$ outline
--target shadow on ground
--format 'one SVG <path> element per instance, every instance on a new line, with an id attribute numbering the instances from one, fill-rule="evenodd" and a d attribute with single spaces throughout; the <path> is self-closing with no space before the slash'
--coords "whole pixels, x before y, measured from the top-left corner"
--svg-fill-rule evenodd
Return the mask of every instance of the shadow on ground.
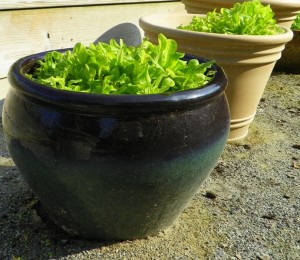
<path id="1" fill-rule="evenodd" d="M 21 257 L 21 259 L 55 259 L 87 250 L 113 244 L 115 242 L 104 242 L 85 240 L 74 238 L 60 230 L 54 225 L 43 210 L 39 201 L 34 195 L 31 190 L 21 178 L 15 167 L 6 167 L 0 166 L 1 182 L 1 199 L 0 210 L 1 208 L 0 218 L 1 222 L 0 227 L 0 259 L 11 259 Z M 30 249 L 34 246 L 35 250 Z M 5 198 L 2 196 L 6 193 Z"/>

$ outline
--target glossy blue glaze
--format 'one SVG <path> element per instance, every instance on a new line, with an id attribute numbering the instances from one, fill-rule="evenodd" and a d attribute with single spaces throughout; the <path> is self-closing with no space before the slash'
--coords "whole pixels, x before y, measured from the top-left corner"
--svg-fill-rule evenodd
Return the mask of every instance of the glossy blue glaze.
<path id="1" fill-rule="evenodd" d="M 45 210 L 56 224 L 71 234 L 99 239 L 115 239 L 120 240 L 146 237 L 166 228 L 172 224 L 187 205 L 216 164 L 226 144 L 229 128 L 229 115 L 227 102 L 224 92 L 227 82 L 225 75 L 217 65 L 213 68 L 218 71 L 212 82 L 203 88 L 165 95 L 105 95 L 78 93 L 57 90 L 32 82 L 24 77 L 24 73 L 33 67 L 36 60 L 43 57 L 43 53 L 19 59 L 12 67 L 9 74 L 11 87 L 5 101 L 3 112 L 3 128 L 10 153 L 19 170 L 40 200 Z"/>

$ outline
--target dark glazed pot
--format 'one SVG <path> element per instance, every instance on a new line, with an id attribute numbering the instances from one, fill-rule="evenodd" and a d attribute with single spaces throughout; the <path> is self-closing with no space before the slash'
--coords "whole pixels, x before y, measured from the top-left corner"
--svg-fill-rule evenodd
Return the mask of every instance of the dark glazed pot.
<path id="1" fill-rule="evenodd" d="M 37 59 L 41 59 L 45 53 L 41 53 L 18 60 L 11 68 L 9 75 L 11 87 L 5 101 L 3 112 L 3 128 L 9 151 L 20 172 L 40 200 L 43 207 L 55 223 L 70 234 L 96 239 L 117 240 L 140 238 L 155 234 L 171 225 L 187 205 L 216 164 L 226 144 L 229 128 L 229 115 L 227 102 L 224 92 L 227 82 L 221 67 L 213 66 L 217 73 L 212 82 L 203 88 L 166 95 L 101 95 L 61 91 L 35 83 L 24 77 L 24 73 L 34 67 Z"/>

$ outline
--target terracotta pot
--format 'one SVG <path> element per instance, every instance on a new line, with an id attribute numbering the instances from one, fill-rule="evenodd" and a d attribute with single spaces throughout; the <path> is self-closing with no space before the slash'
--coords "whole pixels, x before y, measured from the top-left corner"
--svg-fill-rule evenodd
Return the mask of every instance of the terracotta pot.
<path id="1" fill-rule="evenodd" d="M 300 0 L 261 0 L 262 4 L 266 5 L 270 4 L 271 7 L 275 14 L 275 18 L 276 18 L 279 25 L 290 28 L 292 24 L 298 13 L 300 13 Z M 199 14 L 205 14 L 215 9 L 218 10 L 221 8 L 231 8 L 235 3 L 240 2 L 245 2 L 241 0 L 180 0 L 185 5 L 185 9 L 186 9 L 188 13 Z"/>
<path id="2" fill-rule="evenodd" d="M 294 35 L 292 40 L 286 44 L 286 46 L 282 53 L 282 57 L 280 59 L 276 64 L 274 70 L 276 71 L 280 71 L 289 73 L 293 73 L 300 74 L 300 30 L 292 30 Z"/>
<path id="3" fill-rule="evenodd" d="M 11 68 L 9 75 L 11 87 L 4 102 L 3 115 L 3 129 L 9 151 L 18 169 L 40 200 L 45 210 L 57 225 L 72 235 L 77 235 L 95 239 L 118 240 L 140 238 L 155 234 L 171 225 L 187 205 L 216 164 L 225 146 L 229 130 L 229 114 L 227 101 L 224 91 L 227 84 L 227 80 L 221 68 L 217 66 L 212 67 L 217 73 L 213 80 L 202 88 L 165 95 L 102 95 L 63 91 L 38 84 L 24 77 L 24 73 L 34 68 L 37 61 L 43 57 L 45 53 L 26 57 L 16 62 Z M 185 56 L 187 60 L 193 57 Z"/>
<path id="4" fill-rule="evenodd" d="M 255 115 L 257 106 L 259 102 L 276 61 L 280 58 L 283 49 L 286 43 L 292 39 L 293 35 L 290 29 L 286 29 L 286 33 L 278 35 L 266 36 L 250 36 L 230 35 L 210 33 L 202 33 L 175 29 L 179 25 L 184 25 L 189 23 L 195 15 L 193 14 L 167 14 L 163 15 L 153 15 L 140 18 L 140 25 L 145 32 L 145 36 L 149 38 L 151 41 L 156 42 L 158 33 L 163 33 L 166 37 L 171 38 L 176 40 L 178 44 L 178 49 L 183 52 L 201 56 L 211 60 L 215 60 L 226 72 L 228 79 L 228 86 L 226 90 L 226 95 L 229 103 L 231 119 L 230 133 L 228 141 L 237 141 L 244 138 L 247 134 L 249 126 Z"/>

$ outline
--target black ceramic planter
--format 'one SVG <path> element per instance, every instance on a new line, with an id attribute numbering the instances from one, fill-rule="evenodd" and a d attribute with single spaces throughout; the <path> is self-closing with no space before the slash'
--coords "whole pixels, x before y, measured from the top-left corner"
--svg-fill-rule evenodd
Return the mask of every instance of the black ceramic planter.
<path id="1" fill-rule="evenodd" d="M 77 235 L 90 238 L 120 240 L 146 237 L 166 228 L 173 223 L 197 191 L 200 185 L 215 166 L 226 144 L 229 128 L 229 115 L 227 102 L 224 92 L 227 82 L 223 72 L 218 66 L 213 66 L 217 73 L 212 82 L 203 88 L 166 95 L 101 95 L 61 91 L 35 83 L 24 77 L 24 72 L 30 70 L 45 53 L 41 53 L 18 60 L 11 68 L 9 75 L 11 87 L 5 100 L 3 112 L 3 128 L 9 151 L 20 172 L 33 190 L 52 220 L 60 227 L 72 235 Z"/>

